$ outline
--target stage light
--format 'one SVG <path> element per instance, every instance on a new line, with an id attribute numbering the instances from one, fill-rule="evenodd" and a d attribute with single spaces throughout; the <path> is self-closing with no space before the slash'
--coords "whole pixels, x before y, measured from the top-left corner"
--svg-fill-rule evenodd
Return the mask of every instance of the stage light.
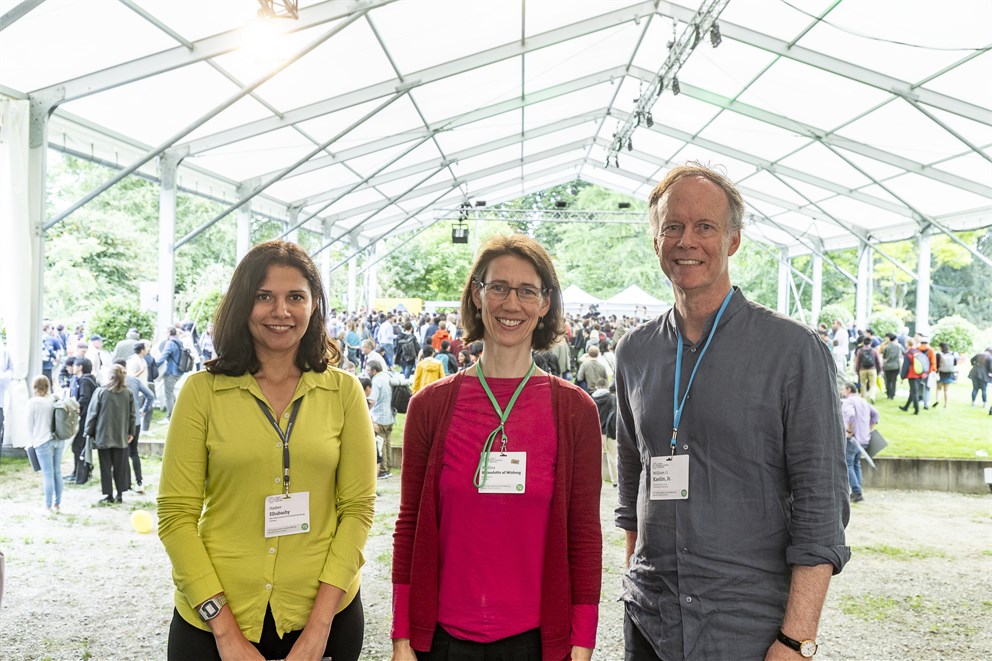
<path id="1" fill-rule="evenodd" d="M 719 46 L 722 41 L 722 38 L 718 24 L 714 23 L 710 31 L 710 39 L 712 47 L 715 48 Z"/>
<path id="2" fill-rule="evenodd" d="M 568 204 L 566 201 L 562 200 L 556 200 L 555 203 L 555 208 L 558 209 L 563 209 L 567 208 Z"/>
<path id="3" fill-rule="evenodd" d="M 674 95 L 680 94 L 680 86 L 677 77 L 672 79 L 672 84 L 671 88 Z"/>
<path id="4" fill-rule="evenodd" d="M 468 244 L 469 230 L 468 226 L 461 223 L 457 223 L 452 228 L 452 238 L 451 240 L 453 244 Z"/>
<path id="5" fill-rule="evenodd" d="M 626 209 L 630 209 L 631 207 L 631 203 L 629 202 L 619 202 L 618 205 L 618 209 L 624 210 Z"/>

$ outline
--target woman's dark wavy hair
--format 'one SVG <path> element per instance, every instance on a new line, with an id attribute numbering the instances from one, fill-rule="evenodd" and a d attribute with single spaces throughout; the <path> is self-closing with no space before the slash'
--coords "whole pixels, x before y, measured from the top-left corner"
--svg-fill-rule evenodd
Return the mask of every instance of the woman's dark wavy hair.
<path id="1" fill-rule="evenodd" d="M 564 332 L 564 318 L 559 283 L 552 260 L 543 246 L 532 238 L 522 234 L 494 235 L 481 248 L 465 285 L 461 299 L 461 323 L 465 332 L 463 339 L 466 344 L 483 339 L 485 330 L 482 320 L 475 316 L 479 309 L 471 298 L 476 282 L 483 281 L 490 263 L 496 258 L 506 255 L 513 255 L 532 263 L 541 280 L 541 285 L 550 301 L 548 312 L 542 319 L 544 328 L 535 328 L 532 338 L 532 349 L 542 351 L 549 349 Z"/>
<path id="2" fill-rule="evenodd" d="M 301 340 L 295 360 L 297 367 L 304 371 L 324 372 L 330 364 L 337 364 L 341 354 L 328 337 L 324 321 L 326 314 L 325 296 L 319 271 L 307 253 L 295 243 L 275 240 L 257 245 L 248 252 L 238 265 L 232 277 L 230 286 L 215 314 L 213 338 L 217 357 L 205 364 L 210 373 L 237 376 L 247 373 L 256 374 L 261 367 L 255 352 L 253 339 L 248 329 L 248 321 L 254 305 L 255 293 L 272 265 L 290 266 L 299 270 L 308 282 L 311 295 L 316 304 L 307 329 Z"/>

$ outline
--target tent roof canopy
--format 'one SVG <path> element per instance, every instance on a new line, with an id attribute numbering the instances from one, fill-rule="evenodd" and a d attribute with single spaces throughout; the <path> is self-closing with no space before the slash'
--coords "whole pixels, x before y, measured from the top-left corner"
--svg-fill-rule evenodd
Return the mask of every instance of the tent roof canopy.
<path id="1" fill-rule="evenodd" d="M 297 208 L 306 229 L 321 232 L 323 220 L 367 240 L 437 222 L 433 210 L 480 198 L 494 204 L 578 178 L 642 199 L 673 164 L 693 160 L 722 167 L 740 187 L 748 205 L 748 236 L 798 254 L 912 237 L 928 227 L 962 231 L 992 225 L 992 3 L 972 1 L 871 3 L 848 0 L 705 0 L 699 3 L 525 0 L 462 3 L 426 0 L 300 0 L 299 20 L 277 19 L 282 35 L 266 45 L 251 49 L 246 27 L 259 9 L 256 0 L 209 2 L 166 0 L 0 0 L 0 93 L 55 109 L 48 135 L 53 148 L 125 167 L 159 151 L 180 160 L 179 185 L 234 202 L 251 192 L 255 211 L 285 219 Z M 678 65 L 671 64 L 681 44 L 692 44 L 704 14 L 716 20 L 720 41 L 703 31 Z M 140 171 L 154 177 L 158 162 L 152 158 Z"/>

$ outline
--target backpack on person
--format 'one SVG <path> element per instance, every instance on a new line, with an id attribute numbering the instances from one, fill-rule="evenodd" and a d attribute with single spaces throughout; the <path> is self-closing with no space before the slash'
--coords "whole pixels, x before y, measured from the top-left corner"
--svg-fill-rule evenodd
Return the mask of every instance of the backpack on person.
<path id="1" fill-rule="evenodd" d="M 78 402 L 74 399 L 70 397 L 59 398 L 53 401 L 53 410 L 51 428 L 53 437 L 58 440 L 67 440 L 75 437 L 79 428 L 80 416 L 80 407 Z"/>
<path id="2" fill-rule="evenodd" d="M 399 341 L 401 361 L 406 364 L 410 364 L 415 363 L 419 349 L 417 341 L 414 335 L 408 334 L 409 335 L 402 336 Z"/>
<path id="3" fill-rule="evenodd" d="M 413 393 L 409 385 L 406 384 L 392 385 L 392 390 L 391 407 L 394 413 L 401 413 L 406 414 L 408 409 L 408 405 Z"/>
<path id="4" fill-rule="evenodd" d="M 914 357 L 914 368 L 917 372 L 917 373 L 925 376 L 930 370 L 931 366 L 928 351 L 918 349 Z"/>
<path id="5" fill-rule="evenodd" d="M 953 354 L 949 352 L 942 352 L 939 356 L 939 372 L 942 374 L 950 374 L 954 373 L 956 360 Z"/>
<path id="6" fill-rule="evenodd" d="M 195 366 L 195 360 L 191 351 L 176 340 L 171 340 L 179 346 L 179 357 L 175 362 L 180 373 L 186 373 L 192 371 Z"/>
<path id="7" fill-rule="evenodd" d="M 876 365 L 874 355 L 873 349 L 869 347 L 863 347 L 861 350 L 859 362 L 859 369 L 866 370 L 874 369 Z"/>

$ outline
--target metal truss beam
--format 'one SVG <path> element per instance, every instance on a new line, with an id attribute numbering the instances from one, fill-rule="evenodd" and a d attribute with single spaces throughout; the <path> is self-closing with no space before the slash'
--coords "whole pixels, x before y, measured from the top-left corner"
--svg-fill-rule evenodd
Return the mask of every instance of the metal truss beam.
<path id="1" fill-rule="evenodd" d="M 897 168 L 988 198 L 992 197 L 992 187 L 882 150 L 864 143 L 852 140 L 742 102 L 719 95 L 687 83 L 681 83 L 681 93 L 689 97 L 720 108 L 809 138 L 815 141 L 861 155 Z M 651 73 L 638 67 L 632 67 L 630 74 L 640 80 L 650 79 Z"/>
<path id="2" fill-rule="evenodd" d="M 523 141 L 540 137 L 589 122 L 605 113 L 605 108 L 558 121 L 547 125 L 533 129 L 522 134 L 518 133 L 448 155 L 444 162 L 452 164 L 505 147 L 514 145 Z M 366 183 L 367 187 L 373 187 L 419 174 L 439 165 L 437 158 L 409 166 L 368 179 Z M 339 198 L 342 191 L 355 189 L 350 186 L 346 186 L 295 201 L 291 205 L 308 206 Z M 424 136 L 420 142 L 425 140 L 430 136 Z"/>
<path id="3" fill-rule="evenodd" d="M 191 153 L 214 148 L 228 142 L 240 140 L 370 101 L 393 93 L 398 89 L 408 90 L 509 59 L 649 16 L 655 12 L 655 2 L 651 0 L 627 7 L 536 35 L 527 39 L 512 42 L 406 75 L 402 81 L 398 78 L 368 86 L 327 100 L 287 112 L 283 118 L 275 117 L 254 122 L 190 142 Z"/>
<path id="4" fill-rule="evenodd" d="M 2 31 L 11 25 L 31 11 L 40 5 L 46 0 L 24 0 L 0 16 L 0 31 Z"/>
<path id="5" fill-rule="evenodd" d="M 243 43 L 242 29 L 238 28 L 193 42 L 191 48 L 183 45 L 86 75 L 35 90 L 31 95 L 44 94 L 58 95 L 62 102 L 70 101 L 219 56 L 242 47 Z M 301 10 L 299 20 L 292 22 L 290 32 L 307 29 L 340 19 L 346 19 L 360 15 L 377 7 L 389 4 L 396 0 L 330 0 Z"/>
<path id="6" fill-rule="evenodd" d="M 720 20 L 720 30 L 724 39 L 731 39 L 785 58 L 799 62 L 906 99 L 911 102 L 918 102 L 992 127 L 992 113 L 989 109 L 912 84 L 848 62 L 758 32 L 738 25 Z M 659 12 L 684 22 L 690 21 L 695 14 L 694 10 L 663 2 L 659 7 Z"/>

